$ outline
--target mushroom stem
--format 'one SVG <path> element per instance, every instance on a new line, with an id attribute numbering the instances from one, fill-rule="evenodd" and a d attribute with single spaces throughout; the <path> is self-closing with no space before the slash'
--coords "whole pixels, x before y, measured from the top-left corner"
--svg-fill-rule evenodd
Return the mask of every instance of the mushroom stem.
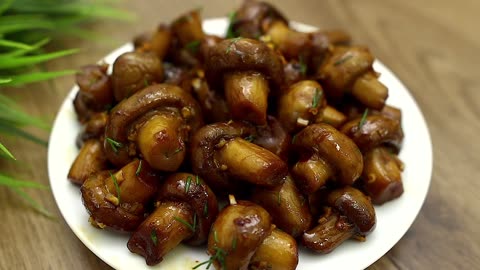
<path id="1" fill-rule="evenodd" d="M 217 153 L 215 157 L 216 163 L 226 170 L 232 177 L 258 185 L 265 186 L 275 186 L 282 183 L 288 172 L 288 167 L 280 158 L 271 152 L 259 146 L 237 137 L 227 142 L 224 146 L 217 150 Z"/>
<path id="2" fill-rule="evenodd" d="M 235 72 L 227 73 L 224 77 L 225 96 L 233 118 L 240 120 L 245 120 L 260 125 L 266 124 L 267 99 L 268 99 L 269 88 L 267 80 L 261 73 L 250 71 L 244 72 Z"/>
<path id="3" fill-rule="evenodd" d="M 321 114 L 318 114 L 318 116 L 315 121 L 315 123 L 324 123 L 329 124 L 335 128 L 339 128 L 347 119 L 345 115 L 341 112 L 335 109 L 334 107 L 327 105 L 324 109 Z"/>
<path id="4" fill-rule="evenodd" d="M 356 79 L 353 85 L 352 91 L 352 95 L 356 97 L 360 102 L 370 108 L 380 110 L 384 107 L 386 98 L 388 97 L 388 88 L 379 81 L 375 75 L 371 72 L 367 72 L 360 76 Z"/>
<path id="5" fill-rule="evenodd" d="M 274 45 L 279 45 L 284 43 L 288 36 L 291 30 L 284 22 L 279 20 L 274 22 L 270 25 L 270 27 L 266 33 L 271 39 L 272 43 L 276 44 Z"/>
<path id="6" fill-rule="evenodd" d="M 314 155 L 309 159 L 304 161 L 302 160 L 298 162 L 293 166 L 292 170 L 292 174 L 295 180 L 297 185 L 305 194 L 309 194 L 314 192 L 321 188 L 333 174 L 331 167 L 323 160 Z"/>
<path id="7" fill-rule="evenodd" d="M 138 132 L 137 143 L 140 151 L 145 159 L 153 168 L 164 171 L 176 171 L 183 161 L 185 156 L 185 145 L 183 137 L 180 131 L 180 128 L 182 124 L 182 118 L 175 114 L 169 114 L 166 113 L 153 116 L 140 127 Z"/>
<path id="8" fill-rule="evenodd" d="M 308 248 L 323 254 L 329 253 L 346 240 L 355 235 L 355 225 L 351 223 L 343 216 L 336 212 L 332 213 L 319 219 L 319 225 L 304 233 L 302 239 L 303 244 Z"/>
<path id="9" fill-rule="evenodd" d="M 172 202 L 168 201 L 160 204 L 153 213 L 148 216 L 146 220 L 142 223 L 128 241 L 127 246 L 131 252 L 138 254 L 145 257 L 147 265 L 151 266 L 157 264 L 162 261 L 164 255 L 177 246 L 184 240 L 192 236 L 193 232 L 189 225 L 193 224 L 193 218 L 194 213 L 190 209 L 186 203 Z"/>

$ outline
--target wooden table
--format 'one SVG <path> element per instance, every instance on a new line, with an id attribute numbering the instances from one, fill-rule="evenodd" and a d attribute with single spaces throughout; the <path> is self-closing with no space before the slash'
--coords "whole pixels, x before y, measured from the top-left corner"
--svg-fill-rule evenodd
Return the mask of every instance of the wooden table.
<path id="1" fill-rule="evenodd" d="M 411 91 L 426 117 L 433 141 L 434 161 L 433 177 L 429 194 L 421 211 L 413 225 L 403 238 L 384 256 L 369 269 L 478 269 L 480 264 L 480 211 L 475 207 L 480 205 L 480 197 L 477 192 L 480 188 L 480 144 L 475 139 L 480 131 L 480 53 L 479 17 L 480 1 L 470 0 L 403 1 L 391 0 L 341 0 L 334 1 L 298 0 L 294 1 L 276 1 L 278 6 L 291 19 L 326 28 L 341 28 L 349 31 L 357 43 L 367 44 L 378 58 L 394 71 Z M 0 226 L 0 269 L 111 269 L 81 243 L 67 226 L 60 214 L 50 191 L 27 190 L 58 218 L 54 220 L 47 219 L 33 210 L 13 192 L 0 186 L 1 221 Z M 96 61 L 112 49 L 129 40 L 135 34 L 155 27 L 158 22 L 171 20 L 180 13 L 192 7 L 203 6 L 203 17 L 223 16 L 236 7 L 240 1 L 174 1 L 125 1 L 124 6 L 138 15 L 138 21 L 130 24 L 114 22 L 99 23 L 91 26 L 96 31 L 110 38 L 109 42 L 96 43 L 89 41 L 67 40 L 67 45 L 84 48 L 82 53 L 50 63 L 48 69 L 73 68 Z M 64 77 L 51 82 L 30 85 L 23 88 L 2 90 L 11 94 L 30 114 L 45 117 L 52 121 L 61 103 L 73 83 L 73 77 Z M 13 138 L 4 140 L 18 158 L 16 163 L 1 161 L 1 169 L 24 179 L 29 179 L 48 184 L 46 148 Z"/>

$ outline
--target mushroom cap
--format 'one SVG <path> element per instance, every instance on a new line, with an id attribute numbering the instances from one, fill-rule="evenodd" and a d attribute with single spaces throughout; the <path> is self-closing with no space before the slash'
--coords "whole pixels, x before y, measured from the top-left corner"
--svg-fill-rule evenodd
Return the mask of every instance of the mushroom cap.
<path id="1" fill-rule="evenodd" d="M 346 186 L 330 192 L 327 197 L 327 203 L 338 210 L 341 214 L 346 216 L 351 222 L 355 224 L 359 232 L 363 235 L 365 235 L 374 230 L 376 223 L 376 216 L 374 207 L 369 197 L 368 197 L 359 190 L 350 186 Z"/>
<path id="2" fill-rule="evenodd" d="M 215 219 L 218 213 L 218 203 L 215 195 L 202 179 L 195 175 L 188 173 L 176 173 L 169 176 L 162 184 L 157 194 L 157 200 L 162 201 L 180 201 L 189 204 L 196 214 L 197 226 L 194 235 L 186 241 L 192 245 L 200 245 L 206 242 L 211 226 Z"/>
<path id="3" fill-rule="evenodd" d="M 233 22 L 233 31 L 240 36 L 251 38 L 255 38 L 261 36 L 265 31 L 269 24 L 275 21 L 281 21 L 288 25 L 288 21 L 284 15 L 273 6 L 268 3 L 252 0 L 245 0 L 242 5 L 238 10 L 235 15 Z"/>
<path id="4" fill-rule="evenodd" d="M 284 74 L 283 71 L 283 63 L 280 55 L 270 48 L 263 42 L 257 40 L 246 38 L 236 38 L 222 41 L 209 49 L 208 57 L 205 68 L 205 75 L 208 82 L 212 89 L 223 89 L 223 74 L 230 71 L 257 71 L 263 74 L 270 83 L 270 86 L 274 89 L 278 89 L 282 86 Z"/>
<path id="5" fill-rule="evenodd" d="M 136 52 L 128 52 L 121 55 L 114 61 L 111 78 L 113 87 L 113 93 L 116 101 L 120 101 L 154 82 L 159 82 L 163 81 L 164 75 L 164 71 L 162 63 L 154 53 L 134 51 Z"/>
<path id="6" fill-rule="evenodd" d="M 300 151 L 304 150 L 306 153 L 310 153 L 317 156 L 325 161 L 333 170 L 334 177 L 341 183 L 345 185 L 350 185 L 354 183 L 362 173 L 363 167 L 363 158 L 360 151 L 353 141 L 344 134 L 328 124 L 320 123 L 310 125 L 305 128 L 296 135 L 293 143 L 294 147 L 298 147 Z"/>
<path id="7" fill-rule="evenodd" d="M 404 136 L 400 121 L 395 120 L 381 115 L 370 115 L 365 118 L 362 125 L 359 124 L 362 120 L 361 117 L 355 119 L 348 122 L 341 128 L 341 132 L 345 134 L 352 139 L 362 152 L 365 152 L 378 146 L 384 144 L 394 146 L 397 151 L 400 149 Z"/>
<path id="8" fill-rule="evenodd" d="M 130 129 L 135 127 L 144 115 L 148 113 L 154 113 L 162 110 L 175 111 L 182 115 L 181 111 L 189 111 L 188 115 L 184 116 L 185 124 L 192 132 L 197 130 L 203 123 L 199 105 L 195 99 L 185 91 L 177 86 L 165 84 L 158 84 L 149 86 L 137 92 L 117 105 L 111 110 L 109 119 L 105 131 L 105 137 L 120 143 L 122 146 L 117 148 L 115 152 L 106 139 L 104 143 L 105 153 L 110 162 L 117 166 L 124 166 L 131 158 L 131 156 L 135 154 L 136 150 L 131 138 L 129 138 Z"/>

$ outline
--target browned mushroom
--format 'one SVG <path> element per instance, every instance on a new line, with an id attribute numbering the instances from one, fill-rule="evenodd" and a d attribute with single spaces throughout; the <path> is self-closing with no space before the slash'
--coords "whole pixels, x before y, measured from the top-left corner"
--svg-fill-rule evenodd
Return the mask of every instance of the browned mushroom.
<path id="1" fill-rule="evenodd" d="M 274 7 L 268 3 L 254 0 L 245 0 L 240 8 L 235 12 L 231 22 L 232 26 L 232 31 L 235 36 L 240 36 L 248 38 L 257 38 L 264 34 L 265 31 L 269 24 L 275 21 L 281 21 L 288 25 L 288 21 L 283 14 Z"/>
<path id="2" fill-rule="evenodd" d="M 164 181 L 157 194 L 156 200 L 161 202 L 168 201 L 175 201 L 184 202 L 188 204 L 194 212 L 195 234 L 185 242 L 191 245 L 199 245 L 205 243 L 212 224 L 218 213 L 218 203 L 215 195 L 203 180 L 197 175 L 186 173 L 176 173 L 171 175 Z"/>
<path id="3" fill-rule="evenodd" d="M 83 184 L 88 177 L 93 174 L 108 169 L 108 162 L 105 156 L 102 143 L 97 139 L 90 139 L 85 142 L 80 150 L 71 167 L 68 173 L 67 178 L 72 182 L 79 185 Z"/>
<path id="4" fill-rule="evenodd" d="M 134 39 L 133 43 L 136 50 L 142 52 L 151 52 L 155 54 L 160 60 L 164 59 L 167 53 L 172 41 L 172 35 L 170 27 L 164 24 L 160 24 L 156 30 L 153 34 L 146 33 L 139 36 Z"/>
<path id="5" fill-rule="evenodd" d="M 288 234 L 278 229 L 274 229 L 270 235 L 266 237 L 253 256 L 248 267 L 251 270 L 292 270 L 296 269 L 298 262 L 298 249 L 297 244 L 294 238 Z"/>
<path id="6" fill-rule="evenodd" d="M 135 52 L 128 52 L 121 55 L 115 60 L 111 77 L 113 86 L 114 97 L 117 102 L 129 97 L 138 91 L 154 83 L 159 83 L 163 81 L 164 76 L 162 63 L 154 53 L 137 51 Z"/>
<path id="7" fill-rule="evenodd" d="M 278 116 L 279 120 L 288 132 L 294 132 L 314 122 L 318 115 L 322 113 L 323 108 L 326 106 L 326 102 L 322 87 L 317 82 L 310 80 L 304 80 L 291 85 L 289 88 L 279 99 L 278 112 Z"/>
<path id="8" fill-rule="evenodd" d="M 182 163 L 186 154 L 186 143 L 189 139 L 190 133 L 195 131 L 203 124 L 199 106 L 193 97 L 177 86 L 162 84 L 150 86 L 136 93 L 113 108 L 106 128 L 104 145 L 107 158 L 115 165 L 120 166 L 125 164 L 140 153 L 147 162 L 154 168 L 158 170 L 169 171 L 176 171 Z"/>
<path id="9" fill-rule="evenodd" d="M 342 99 L 345 93 L 351 89 L 351 94 L 359 101 L 367 107 L 380 110 L 385 105 L 385 101 L 388 96 L 388 88 L 377 80 L 378 75 L 373 70 L 372 65 L 374 61 L 374 57 L 366 47 L 354 46 L 349 47 L 341 46 L 337 46 L 332 50 L 330 55 L 324 62 L 318 71 L 318 77 L 325 89 L 327 96 L 336 102 Z"/>
<path id="10" fill-rule="evenodd" d="M 244 38 L 234 38 L 236 39 L 225 40 L 212 47 L 209 51 L 209 56 L 206 62 L 205 71 L 206 79 L 212 89 L 224 89 L 224 94 L 233 118 L 239 120 L 245 120 L 260 125 L 265 124 L 267 115 L 267 99 L 270 92 L 275 93 L 282 86 L 283 80 L 283 64 L 279 55 L 264 43 L 256 40 Z"/>
<path id="11" fill-rule="evenodd" d="M 315 120 L 315 123 L 325 123 L 330 125 L 338 129 L 339 128 L 347 121 L 347 116 L 333 107 L 328 105 L 323 108 L 323 109 L 320 114 L 318 114 Z"/>
<path id="12" fill-rule="evenodd" d="M 247 123 L 237 122 L 231 122 L 225 123 L 216 123 L 204 126 L 192 137 L 191 149 L 192 165 L 193 171 L 203 177 L 214 190 L 226 192 L 224 191 L 234 190 L 239 180 L 262 186 L 275 186 L 281 184 L 288 172 L 287 164 L 276 155 L 269 151 L 246 140 L 249 136 L 255 136 L 255 128 Z"/>
<path id="13" fill-rule="evenodd" d="M 362 176 L 363 190 L 371 197 L 374 204 L 382 204 L 398 197 L 404 192 L 402 181 L 401 173 L 403 170 L 403 164 L 398 157 L 387 148 L 383 147 L 377 147 L 365 153 L 364 160 L 364 168 Z"/>
<path id="14" fill-rule="evenodd" d="M 152 266 L 158 264 L 163 260 L 163 256 L 176 247 L 184 240 L 189 238 L 195 233 L 192 229 L 193 219 L 193 210 L 189 207 L 187 203 L 170 201 L 166 201 L 158 204 L 153 213 L 148 216 L 131 236 L 127 244 L 128 249 L 133 253 L 139 254 L 145 258 L 147 265 Z"/>
<path id="15" fill-rule="evenodd" d="M 375 211 L 369 197 L 365 196 L 362 192 L 350 186 L 348 186 L 331 191 L 328 195 L 326 200 L 328 205 L 333 208 L 333 211 L 327 211 L 324 216 L 319 219 L 319 225 L 304 233 L 302 239 L 303 244 L 308 248 L 320 253 L 329 253 L 343 242 L 353 236 L 357 236 L 361 240 L 372 231 L 374 230 L 376 223 L 376 218 Z"/>
<path id="16" fill-rule="evenodd" d="M 257 187 L 253 192 L 252 201 L 260 205 L 266 209 L 272 217 L 275 224 L 282 230 L 295 237 L 297 237 L 310 228 L 312 219 L 306 198 L 302 195 L 296 187 L 291 177 L 288 176 L 283 184 L 273 188 L 263 188 Z"/>
<path id="17" fill-rule="evenodd" d="M 293 145 L 301 155 L 300 159 L 294 166 L 291 172 L 298 186 L 303 192 L 308 194 L 314 192 L 324 185 L 327 180 L 331 177 L 343 185 L 350 185 L 354 183 L 361 174 L 363 167 L 363 159 L 361 153 L 358 148 L 352 140 L 328 124 L 311 124 L 295 135 L 293 141 Z"/>
<path id="18" fill-rule="evenodd" d="M 247 269 L 253 255 L 268 235 L 270 235 L 274 227 L 271 222 L 271 218 L 268 212 L 261 207 L 253 203 L 246 201 L 233 201 L 232 204 L 226 207 L 220 212 L 211 229 L 208 240 L 208 253 L 211 257 L 209 261 L 218 269 L 230 270 Z"/>
<path id="19" fill-rule="evenodd" d="M 127 245 L 131 252 L 144 256 L 148 265 L 154 265 L 160 262 L 165 254 L 183 241 L 191 245 L 200 245 L 206 242 L 212 224 L 218 213 L 218 204 L 215 196 L 208 186 L 198 176 L 187 173 L 176 173 L 169 176 L 162 184 L 157 195 L 156 202 L 157 207 L 153 213 L 141 224 L 131 237 Z"/>
<path id="20" fill-rule="evenodd" d="M 79 91 L 76 96 L 73 103 L 76 112 L 80 122 L 85 122 L 90 119 L 91 116 L 97 112 L 106 110 L 113 103 L 113 92 L 109 76 L 107 74 L 108 64 L 100 64 L 98 65 L 89 65 L 82 67 L 76 75 L 76 82 L 79 87 Z"/>
<path id="21" fill-rule="evenodd" d="M 200 76 L 192 80 L 192 85 L 193 93 L 201 106 L 204 117 L 206 123 L 224 122 L 231 119 L 230 113 L 225 98 L 215 91 L 210 88 L 205 79 Z"/>
<path id="22" fill-rule="evenodd" d="M 100 228 L 109 227 L 119 230 L 126 231 L 134 231 L 144 219 L 145 210 L 146 205 L 153 197 L 157 189 L 159 177 L 150 167 L 147 163 L 139 160 L 134 160 L 114 173 L 107 171 L 103 171 L 92 175 L 85 181 L 81 187 L 82 199 L 84 204 L 91 216 L 89 221 L 92 225 Z"/>
<path id="23" fill-rule="evenodd" d="M 400 122 L 380 115 L 369 115 L 371 116 L 360 117 L 350 121 L 343 125 L 341 129 L 342 132 L 352 139 L 363 153 L 380 145 L 387 144 L 393 146 L 398 151 L 400 148 L 403 138 L 403 132 Z"/>

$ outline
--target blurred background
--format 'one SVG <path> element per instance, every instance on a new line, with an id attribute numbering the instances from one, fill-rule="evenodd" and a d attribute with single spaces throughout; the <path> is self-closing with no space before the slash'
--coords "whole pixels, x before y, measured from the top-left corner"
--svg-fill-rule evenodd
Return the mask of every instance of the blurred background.
<path id="1" fill-rule="evenodd" d="M 385 0 L 302 0 L 290 1 L 272 1 L 289 19 L 324 28 L 344 29 L 351 34 L 355 43 L 367 45 L 377 57 L 397 75 L 409 89 L 425 115 L 432 137 L 434 149 L 434 166 L 432 184 L 426 202 L 415 223 L 399 243 L 369 269 L 476 269 L 480 263 L 480 233 L 479 229 L 480 215 L 474 205 L 480 205 L 480 198 L 474 193 L 480 186 L 476 178 L 480 173 L 480 144 L 473 142 L 480 129 L 480 92 L 479 63 L 480 35 L 478 34 L 480 1 L 470 0 L 449 1 L 445 0 L 407 1 Z M 31 83 L 21 86 L 11 86 L 10 76 L 28 71 L 13 64 L 9 67 L 5 59 L 0 57 L 0 96 L 12 100 L 29 119 L 19 123 L 20 131 L 0 133 L 0 143 L 10 151 L 1 153 L 5 158 L 0 161 L 0 211 L 2 218 L 0 225 L 0 269 L 111 269 L 84 246 L 70 230 L 60 215 L 48 186 L 46 147 L 49 131 L 60 105 L 74 84 L 73 75 L 62 76 L 51 80 Z M 50 52 L 62 51 L 66 55 L 38 64 L 31 72 L 49 72 L 65 70 L 70 74 L 83 65 L 96 62 L 109 52 L 127 42 L 140 33 L 153 30 L 161 22 L 169 22 L 189 9 L 202 7 L 202 18 L 223 17 L 240 5 L 242 1 L 200 1 L 186 0 L 173 2 L 160 0 L 104 1 L 70 1 L 82 3 L 81 12 L 67 21 L 56 20 L 59 25 L 67 24 L 76 19 L 83 23 L 61 30 L 53 26 L 50 42 L 33 55 L 46 55 Z M 0 44 L 0 53 L 7 53 L 9 48 L 22 45 L 9 43 L 8 29 L 27 20 L 22 17 L 10 22 L 10 14 L 32 14 L 31 7 L 52 1 L 1 0 L 0 5 L 0 34 L 4 42 Z M 29 188 L 20 188 L 4 177 L 31 181 L 42 185 Z M 8 118 L 11 111 L 1 107 L 0 118 Z M 27 131 L 37 139 L 26 139 L 22 131 Z M 106 9 L 97 9 L 96 16 L 91 16 L 96 4 Z M 52 16 L 57 19 L 60 13 L 56 13 Z M 1 123 L 0 130 L 7 127 Z"/>

